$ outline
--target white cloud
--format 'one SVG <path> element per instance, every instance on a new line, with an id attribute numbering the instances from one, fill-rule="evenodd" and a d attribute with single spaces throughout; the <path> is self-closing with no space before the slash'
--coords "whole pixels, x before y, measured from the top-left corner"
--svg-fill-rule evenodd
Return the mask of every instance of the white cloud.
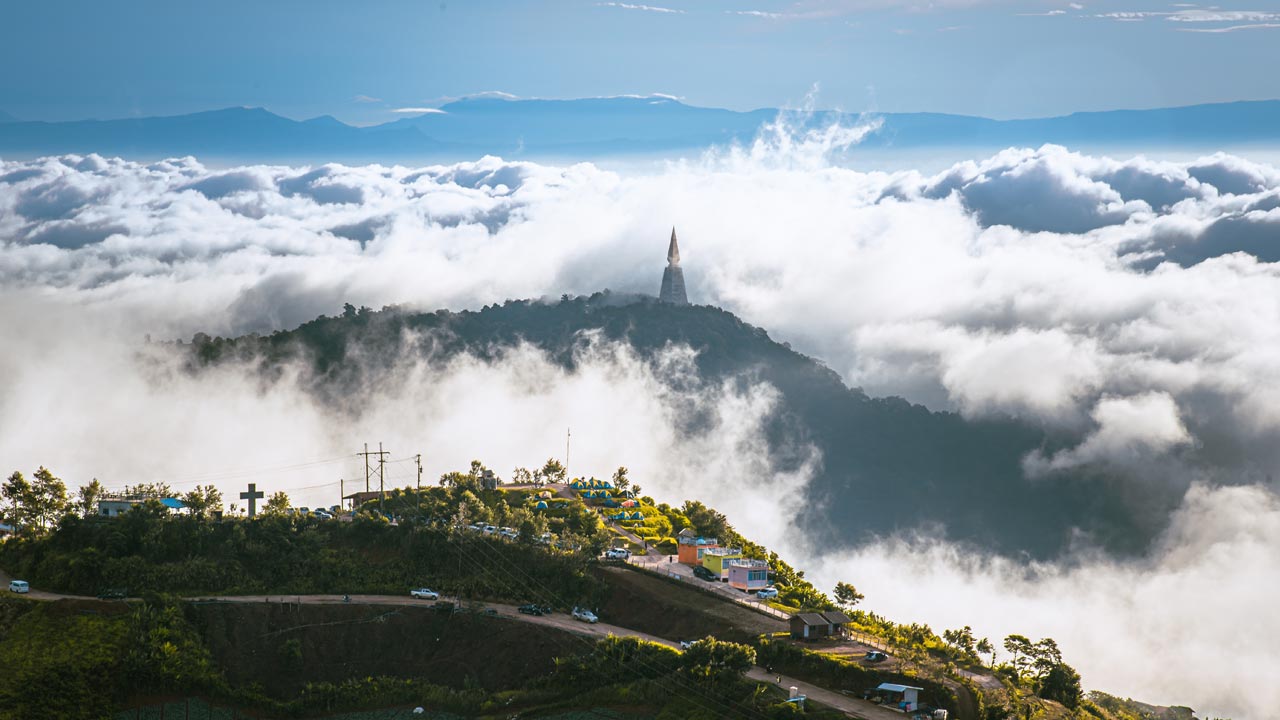
<path id="1" fill-rule="evenodd" d="M 1097 426 L 1079 445 L 1046 458 L 1037 453 L 1026 459 L 1029 472 L 1034 475 L 1095 462 L 1108 462 L 1116 464 L 1127 462 L 1137 463 L 1149 460 L 1190 441 L 1190 435 L 1181 420 L 1176 403 L 1167 392 L 1151 392 L 1131 397 L 1104 397 L 1098 401 L 1092 412 L 1092 418 Z"/>
<path id="2" fill-rule="evenodd" d="M 1280 588 L 1280 577 L 1274 570 L 1280 554 L 1280 504 L 1275 495 L 1257 488 L 1210 488 L 1200 485 L 1194 487 L 1152 556 L 1128 564 L 1088 555 L 1058 565 L 1031 565 L 985 556 L 967 549 L 920 540 L 876 544 L 856 553 L 822 556 L 825 562 L 811 566 L 807 576 L 829 588 L 838 580 L 853 582 L 867 597 L 865 604 L 901 622 L 928 621 L 935 631 L 971 625 L 979 636 L 997 641 L 1010 633 L 1056 638 L 1067 661 L 1081 672 L 1086 687 L 1147 701 L 1175 702 L 1195 707 L 1197 717 L 1269 718 L 1280 701 L 1280 686 L 1273 681 L 1280 669 L 1271 639 L 1280 635 L 1280 616 L 1271 610 L 1271 598 Z M 933 588 L 946 593 L 943 601 L 920 588 Z"/>
<path id="3" fill-rule="evenodd" d="M 1273 29 L 1280 28 L 1280 23 L 1255 23 L 1257 24 L 1238 25 L 1214 28 L 1178 28 L 1183 32 L 1210 33 L 1228 33 L 1246 30 L 1265 29 Z"/>
<path id="4" fill-rule="evenodd" d="M 674 9 L 665 7 L 617 2 L 599 2 L 596 6 L 607 7 L 613 7 L 630 10 L 634 10 L 670 14 L 685 14 L 685 10 Z"/>
<path id="5" fill-rule="evenodd" d="M 423 451 L 436 474 L 479 456 L 502 471 L 561 452 L 565 424 L 573 424 L 578 468 L 598 475 L 626 463 L 647 488 L 671 500 L 695 494 L 726 510 L 748 533 L 785 550 L 808 552 L 775 503 L 794 501 L 807 476 L 778 474 L 750 450 L 774 398 L 768 387 L 694 389 L 687 397 L 667 395 L 660 372 L 609 346 L 590 350 L 582 374 L 567 374 L 525 348 L 496 364 L 464 359 L 445 369 L 408 364 L 354 421 L 233 369 L 200 379 L 137 364 L 141 338 L 270 331 L 356 305 L 473 308 L 508 298 L 590 293 L 601 288 L 655 293 L 671 223 L 678 226 L 691 298 L 723 306 L 809 353 L 873 395 L 897 393 L 975 418 L 1009 413 L 1047 426 L 1066 441 L 1039 458 L 1046 463 L 1140 463 L 1143 481 L 1191 491 L 1153 555 L 1134 566 L 1086 556 L 1018 583 L 1018 566 L 974 555 L 948 567 L 959 548 L 879 545 L 816 567 L 815 578 L 847 577 L 871 592 L 873 607 L 903 619 L 1056 636 L 1093 685 L 1154 701 L 1187 702 L 1261 718 L 1276 699 L 1263 692 L 1225 697 L 1229 679 L 1280 675 L 1273 651 L 1240 638 L 1241 617 L 1257 617 L 1258 587 L 1276 584 L 1273 472 L 1280 455 L 1280 307 L 1264 299 L 1280 296 L 1280 170 L 1221 153 L 1189 162 L 1094 157 L 1057 148 L 1013 149 L 930 174 L 862 172 L 828 162 L 832 154 L 855 152 L 868 127 L 791 131 L 779 124 L 753 143 L 639 172 L 611 172 L 586 163 L 560 167 L 493 158 L 424 168 L 364 166 L 210 168 L 191 158 L 144 164 L 89 155 L 0 163 L 0 378 L 0 455 L 14 468 L 49 464 L 73 482 L 178 478 L 347 455 L 358 442 L 384 440 L 396 452 Z M 698 402 L 716 421 L 718 433 L 683 439 L 671 430 L 671 407 Z M 310 494 L 352 469 L 327 467 L 268 476 L 269 482 Z M 1179 638 L 1204 674 L 1180 655 L 1154 670 L 1133 658 L 1159 656 L 1161 636 Z M 949 587 L 955 603 L 909 594 L 923 583 Z M 1227 575 L 1222 552 L 1235 553 L 1252 571 Z M 142 444 L 170 448 L 160 458 L 118 452 Z M 1187 622 L 1195 602 L 1211 608 L 1206 623 Z M 919 582 L 894 584 L 894 558 Z M 1257 638 L 1275 635 L 1263 616 Z"/>
<path id="6" fill-rule="evenodd" d="M 389 112 L 401 114 L 444 114 L 447 112 L 439 108 L 427 107 L 403 107 L 392 109 Z"/>
<path id="7" fill-rule="evenodd" d="M 382 99 L 362 94 L 356 94 L 353 99 L 355 102 L 362 103 L 375 103 L 382 102 Z"/>

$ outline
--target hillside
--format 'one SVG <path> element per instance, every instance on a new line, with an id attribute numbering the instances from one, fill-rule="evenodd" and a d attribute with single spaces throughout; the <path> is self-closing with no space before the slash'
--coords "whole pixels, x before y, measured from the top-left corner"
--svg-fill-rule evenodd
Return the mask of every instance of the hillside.
<path id="1" fill-rule="evenodd" d="M 284 362 L 304 358 L 313 370 L 306 387 L 339 408 L 343 393 L 377 381 L 400 359 L 410 355 L 441 364 L 463 353 L 491 361 L 517 342 L 531 343 L 571 370 L 589 332 L 627 344 L 649 361 L 672 343 L 696 349 L 698 377 L 665 378 L 668 383 L 710 386 L 724 381 L 769 383 L 779 391 L 782 399 L 768 426 L 769 454 L 777 470 L 795 470 L 801 461 L 793 449 L 809 442 L 821 452 L 821 465 L 808 488 L 808 512 L 799 520 L 815 541 L 851 546 L 893 533 L 940 527 L 942 536 L 1006 553 L 1052 557 L 1083 534 L 1118 555 L 1140 552 L 1158 532 L 1178 497 L 1173 491 L 1130 497 L 1119 477 L 1094 470 L 1074 471 L 1065 482 L 1031 482 L 1024 476 L 1020 459 L 1033 450 L 1058 448 L 1072 440 L 1012 419 L 970 421 L 954 413 L 934 412 L 896 397 L 875 398 L 844 384 L 836 373 L 722 310 L 704 306 L 680 307 L 604 293 L 555 303 L 511 301 L 475 312 L 415 313 L 392 308 L 377 312 L 349 308 L 343 316 L 319 318 L 294 330 L 237 339 L 206 339 L 183 348 L 191 354 L 193 373 L 206 364 L 262 358 L 268 377 Z"/>

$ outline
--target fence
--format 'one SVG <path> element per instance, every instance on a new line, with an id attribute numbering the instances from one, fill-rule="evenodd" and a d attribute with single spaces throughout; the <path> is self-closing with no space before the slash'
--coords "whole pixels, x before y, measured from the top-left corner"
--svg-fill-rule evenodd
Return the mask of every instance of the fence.
<path id="1" fill-rule="evenodd" d="M 740 605 L 777 619 L 787 620 L 791 617 L 791 613 L 779 609 L 759 600 L 752 595 L 747 594 L 721 584 L 713 586 L 708 584 L 689 584 L 693 589 L 715 594 Z M 683 582 L 688 581 L 691 577 L 665 567 L 670 563 L 650 562 L 644 557 L 638 557 L 633 556 L 627 558 L 627 563 L 634 568 L 670 579 Z"/>

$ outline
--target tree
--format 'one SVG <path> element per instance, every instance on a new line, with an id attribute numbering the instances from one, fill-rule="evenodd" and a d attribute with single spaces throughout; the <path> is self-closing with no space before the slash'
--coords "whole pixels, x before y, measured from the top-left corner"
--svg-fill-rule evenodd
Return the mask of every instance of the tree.
<path id="1" fill-rule="evenodd" d="M 943 635 L 943 640 L 960 652 L 968 659 L 976 662 L 980 662 L 976 652 L 975 644 L 976 642 L 975 637 L 970 626 L 965 625 L 963 628 L 954 630 L 944 630 Z"/>
<path id="2" fill-rule="evenodd" d="M 3 487 L 0 491 L 8 505 L 5 514 L 6 519 L 15 526 L 24 527 L 30 524 L 29 516 L 31 511 L 32 493 L 32 487 L 20 470 L 15 470 L 4 483 Z"/>
<path id="3" fill-rule="evenodd" d="M 160 499 L 174 497 L 174 492 L 167 483 L 141 483 L 133 486 L 126 486 L 121 494 L 125 497 L 136 499 Z"/>
<path id="4" fill-rule="evenodd" d="M 220 512 L 224 506 L 221 492 L 213 485 L 200 486 L 198 485 L 183 497 L 183 501 L 192 516 L 203 518 L 207 518 L 214 512 Z"/>
<path id="5" fill-rule="evenodd" d="M 516 467 L 512 473 L 512 482 L 515 484 L 534 484 L 533 474 L 528 468 L 522 467 Z"/>
<path id="6" fill-rule="evenodd" d="M 755 663 L 756 657 L 754 649 L 747 645 L 717 640 L 712 636 L 695 642 L 681 655 L 680 664 L 682 671 L 697 681 L 712 684 L 718 684 L 740 679 Z"/>
<path id="7" fill-rule="evenodd" d="M 1028 655 L 1032 658 L 1032 666 L 1038 679 L 1042 679 L 1054 669 L 1062 663 L 1062 654 L 1055 641 L 1051 638 L 1044 638 L 1033 645 Z"/>
<path id="8" fill-rule="evenodd" d="M 541 470 L 542 475 L 547 482 L 556 483 L 562 483 L 566 480 L 567 471 L 562 463 L 554 458 L 549 458 L 546 462 Z"/>
<path id="9" fill-rule="evenodd" d="M 1082 698 L 1082 691 L 1079 674 L 1070 665 L 1060 662 L 1049 669 L 1039 681 L 1037 693 L 1044 698 L 1060 702 L 1068 708 L 1073 709 L 1077 708 Z"/>
<path id="10" fill-rule="evenodd" d="M 1010 634 L 1004 641 L 1004 647 L 1012 656 L 1012 663 L 1020 677 L 1030 661 L 1030 656 L 1033 649 L 1033 645 L 1027 637 L 1016 634 Z"/>
<path id="11" fill-rule="evenodd" d="M 98 502 L 105 494 L 105 489 L 97 479 L 93 478 L 91 482 L 80 487 L 77 492 L 77 498 L 75 505 L 81 516 L 87 518 L 98 514 Z"/>
<path id="12" fill-rule="evenodd" d="M 262 511 L 262 515 L 277 516 L 284 516 L 289 512 L 291 505 L 288 495 L 283 491 L 277 491 L 271 495 Z"/>
<path id="13" fill-rule="evenodd" d="M 42 530 L 51 527 L 67 512 L 70 505 L 65 484 L 61 479 L 56 477 L 46 468 L 42 466 L 33 474 L 32 491 L 33 506 L 30 519 Z"/>
<path id="14" fill-rule="evenodd" d="M 688 518 L 694 529 L 700 536 L 710 538 L 726 538 L 730 528 L 724 515 L 698 501 L 686 501 L 682 508 L 682 512 Z M 639 495 L 639 488 L 634 491 Z"/>
<path id="15" fill-rule="evenodd" d="M 995 649 L 991 642 L 986 638 L 983 638 L 978 641 L 975 647 L 976 652 L 983 655 L 991 655 L 991 666 L 994 667 L 995 663 Z"/>
<path id="16" fill-rule="evenodd" d="M 847 608 L 851 608 L 857 605 L 865 596 L 856 590 L 853 585 L 845 582 L 837 582 L 833 593 L 837 603 L 843 607 Z"/>
<path id="17" fill-rule="evenodd" d="M 613 473 L 612 482 L 615 487 L 622 492 L 626 492 L 630 485 L 630 481 L 628 477 L 628 468 L 621 466 Z"/>

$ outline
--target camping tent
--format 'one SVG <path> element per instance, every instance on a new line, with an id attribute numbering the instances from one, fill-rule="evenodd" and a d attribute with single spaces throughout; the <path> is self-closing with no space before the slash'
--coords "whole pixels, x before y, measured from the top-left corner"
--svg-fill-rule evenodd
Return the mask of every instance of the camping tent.
<path id="1" fill-rule="evenodd" d="M 548 505 L 545 501 L 539 500 L 534 509 L 547 509 Z"/>

